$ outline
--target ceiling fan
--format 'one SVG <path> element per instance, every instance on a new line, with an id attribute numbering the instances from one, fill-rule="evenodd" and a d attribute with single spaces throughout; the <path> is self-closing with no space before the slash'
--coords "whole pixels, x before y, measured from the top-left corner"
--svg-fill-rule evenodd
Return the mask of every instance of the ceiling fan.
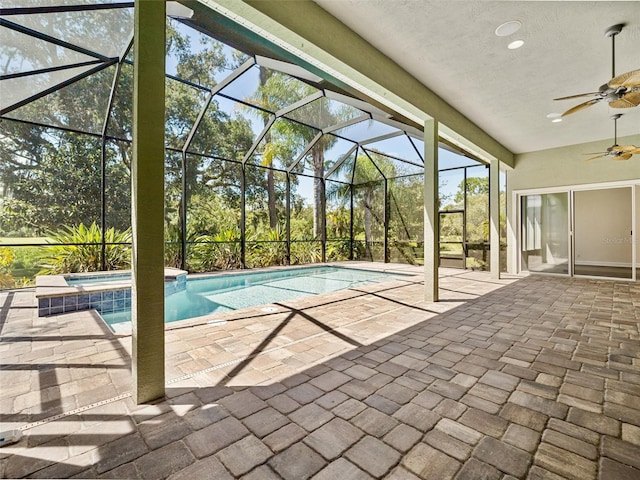
<path id="1" fill-rule="evenodd" d="M 593 92 L 563 97 L 553 99 L 556 100 L 564 100 L 576 98 L 593 96 L 592 99 L 577 105 L 564 112 L 562 116 L 566 116 L 581 110 L 604 100 L 613 108 L 630 108 L 640 105 L 640 70 L 634 70 L 616 76 L 615 71 L 615 36 L 621 32 L 624 24 L 620 24 L 609 27 L 605 32 L 605 36 L 611 38 L 612 42 L 612 79 L 600 87 L 597 92 Z"/>
<path id="2" fill-rule="evenodd" d="M 585 160 L 586 162 L 600 158 L 609 157 L 614 160 L 628 160 L 633 154 L 640 154 L 640 148 L 633 145 L 619 146 L 617 143 L 617 121 L 623 114 L 615 114 L 610 117 L 614 120 L 614 145 L 610 147 L 604 152 L 595 152 L 584 154 L 587 155 L 597 155 Z"/>

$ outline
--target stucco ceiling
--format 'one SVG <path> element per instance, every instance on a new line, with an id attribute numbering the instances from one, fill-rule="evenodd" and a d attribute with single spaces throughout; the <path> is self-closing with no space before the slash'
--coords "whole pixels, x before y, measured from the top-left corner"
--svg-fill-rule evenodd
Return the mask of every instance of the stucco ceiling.
<path id="1" fill-rule="evenodd" d="M 613 139 L 613 122 L 609 116 L 620 112 L 624 115 L 618 122 L 618 136 L 640 134 L 640 107 L 629 109 L 612 109 L 604 101 L 567 117 L 562 122 L 552 123 L 546 115 L 553 112 L 562 112 L 590 98 L 556 101 L 552 98 L 595 91 L 611 78 L 611 40 L 603 34 L 610 25 L 625 23 L 624 29 L 616 38 L 616 75 L 640 68 L 640 1 L 587 2 L 567 1 L 531 1 L 337 0 L 313 0 L 320 6 L 345 24 L 427 86 L 513 152 L 520 153 L 600 140 Z M 509 20 L 520 20 L 523 28 L 509 37 L 497 37 L 494 32 L 499 25 Z M 516 39 L 525 40 L 524 46 L 516 50 L 507 50 L 507 44 Z"/>

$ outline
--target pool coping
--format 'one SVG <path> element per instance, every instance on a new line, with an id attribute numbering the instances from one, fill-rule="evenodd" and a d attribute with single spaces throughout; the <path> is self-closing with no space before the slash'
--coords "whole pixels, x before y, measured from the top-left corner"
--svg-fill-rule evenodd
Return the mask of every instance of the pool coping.
<path id="1" fill-rule="evenodd" d="M 421 276 L 422 272 L 409 272 L 400 270 L 413 268 L 420 269 L 424 267 L 405 264 L 383 264 L 375 262 L 354 261 L 350 261 L 317 263 L 300 265 L 285 265 L 236 270 L 229 270 L 189 274 L 187 278 L 204 278 L 215 275 L 229 275 L 245 273 L 259 273 L 264 271 L 298 269 L 323 266 L 380 272 L 384 273 L 402 275 L 409 277 L 419 277 L 423 280 Z M 214 327 L 223 325 L 228 321 L 239 320 L 235 316 L 245 319 L 249 316 L 279 315 L 287 311 L 287 307 L 272 302 L 259 305 L 223 312 L 212 313 L 196 317 L 165 323 L 165 331 L 170 330 L 188 328 L 199 325 L 210 324 Z M 351 288 L 333 291 L 291 299 L 286 301 L 294 303 L 308 301 L 313 298 L 324 297 L 351 291 L 355 291 Z M 375 288 L 380 285 L 399 281 L 399 279 L 390 279 L 384 281 L 358 287 L 364 289 Z M 114 332 L 119 335 L 131 335 L 130 329 L 118 329 Z M 276 311 L 265 311 L 264 308 L 277 307 Z M 379 268 L 383 265 L 389 268 Z"/>
<path id="2" fill-rule="evenodd" d="M 130 278 L 116 282 L 112 282 L 107 285 L 99 283 L 88 285 L 68 285 L 67 278 L 86 278 L 118 276 L 131 275 L 131 270 L 112 270 L 114 271 L 86 272 L 36 276 L 35 296 L 39 317 L 95 309 L 102 313 L 130 308 L 132 282 Z M 167 267 L 164 271 L 165 290 L 178 290 L 183 287 L 188 271 Z"/>
<path id="3" fill-rule="evenodd" d="M 418 269 L 422 267 L 405 264 L 383 264 L 375 262 L 349 261 L 293 265 L 284 265 L 243 269 L 225 270 L 197 273 L 189 273 L 183 270 L 167 267 L 165 271 L 165 281 L 173 281 L 179 277 L 192 279 L 206 278 L 214 276 L 227 276 L 258 273 L 277 270 L 302 269 L 316 267 L 334 267 L 369 271 L 413 277 L 420 276 L 421 272 L 410 272 L 411 269 Z M 36 300 L 39 304 L 41 299 L 63 296 L 71 297 L 107 291 L 130 293 L 132 281 L 128 280 L 116 285 L 112 283 L 107 290 L 103 285 L 73 287 L 66 284 L 66 278 L 70 276 L 74 277 L 104 275 L 122 275 L 130 272 L 130 270 L 118 270 L 105 272 L 92 272 L 36 277 Z M 277 310 L 273 311 L 264 310 L 274 306 L 273 302 L 259 305 L 225 312 L 212 313 L 196 317 L 165 323 L 165 330 L 181 329 L 203 324 L 222 325 L 228 321 L 233 321 L 235 316 L 262 316 L 276 314 L 281 314 L 285 308 L 276 304 Z M 74 308 L 73 301 L 68 308 L 65 304 L 54 312 L 52 305 L 44 316 L 80 311 L 95 310 L 103 321 L 101 314 L 110 312 L 101 312 L 99 308 L 92 307 L 90 303 L 81 308 Z M 131 335 L 131 328 L 125 327 L 128 322 L 118 326 L 110 325 L 104 322 L 114 334 L 124 336 Z M 323 293 L 290 300 L 288 302 L 335 294 L 339 292 L 347 292 L 353 289 L 346 289 Z M 358 288 L 374 288 L 378 285 L 388 283 L 399 279 L 390 279 L 383 282 L 363 286 Z M 116 301 L 124 301 L 125 308 L 130 299 L 130 295 L 126 297 L 121 297 Z M 68 293 L 61 294 L 61 290 Z M 37 290 L 39 286 L 43 291 Z"/>
<path id="4" fill-rule="evenodd" d="M 113 271 L 83 272 L 54 275 L 42 275 L 36 276 L 36 298 L 43 297 L 78 293 L 104 290 L 104 285 L 92 285 L 74 286 L 67 284 L 66 279 L 71 277 L 76 278 L 89 278 L 99 276 L 101 277 L 120 276 L 133 273 L 131 270 L 111 270 Z M 170 267 L 165 267 L 164 272 L 165 282 L 176 280 L 179 275 L 187 275 L 188 271 Z M 131 279 L 122 280 L 122 285 L 131 286 Z"/>

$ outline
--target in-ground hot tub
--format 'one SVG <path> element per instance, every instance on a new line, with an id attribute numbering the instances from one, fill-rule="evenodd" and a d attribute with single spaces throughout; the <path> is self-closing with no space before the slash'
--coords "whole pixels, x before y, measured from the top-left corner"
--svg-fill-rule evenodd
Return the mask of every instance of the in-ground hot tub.
<path id="1" fill-rule="evenodd" d="M 84 310 L 95 309 L 100 313 L 112 313 L 123 312 L 131 309 L 131 271 L 115 271 L 95 272 L 40 276 L 36 277 L 36 297 L 38 304 L 38 313 L 39 317 Z M 186 271 L 172 268 L 165 268 L 164 272 L 165 280 L 165 296 L 186 289 Z"/>

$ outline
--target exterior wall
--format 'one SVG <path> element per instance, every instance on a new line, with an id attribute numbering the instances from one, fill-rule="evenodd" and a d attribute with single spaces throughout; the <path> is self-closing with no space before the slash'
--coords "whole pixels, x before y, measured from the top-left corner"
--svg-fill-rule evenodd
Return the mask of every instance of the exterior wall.
<path id="1" fill-rule="evenodd" d="M 574 232 L 575 244 L 575 265 L 597 265 L 630 267 L 632 250 L 631 240 L 632 220 L 631 188 L 625 188 L 602 189 L 582 191 L 576 191 L 574 196 L 575 200 L 574 206 L 575 224 Z"/>
<path id="2" fill-rule="evenodd" d="M 515 168 L 508 172 L 508 182 L 509 196 L 513 190 L 589 184 L 640 179 L 640 159 L 637 154 L 627 161 L 614 161 L 608 158 L 599 159 L 588 162 L 583 161 L 591 156 L 584 154 L 592 152 L 602 152 L 612 145 L 612 139 L 607 140 L 515 155 Z M 627 145 L 631 144 L 640 146 L 640 134 L 618 139 L 618 145 Z"/>
<path id="3" fill-rule="evenodd" d="M 605 151 L 612 143 L 612 139 L 601 141 L 515 155 L 515 168 L 507 171 L 507 197 L 508 241 L 507 268 L 509 273 L 516 273 L 516 261 L 517 233 L 519 226 L 517 222 L 517 207 L 514 203 L 514 192 L 521 190 L 566 187 L 613 182 L 621 182 L 640 183 L 640 155 L 635 155 L 627 161 L 615 161 L 609 158 L 602 158 L 588 162 L 584 160 L 590 157 L 588 153 Z M 619 145 L 640 145 L 640 134 L 617 139 Z M 636 218 L 638 218 L 638 208 L 636 208 Z"/>

